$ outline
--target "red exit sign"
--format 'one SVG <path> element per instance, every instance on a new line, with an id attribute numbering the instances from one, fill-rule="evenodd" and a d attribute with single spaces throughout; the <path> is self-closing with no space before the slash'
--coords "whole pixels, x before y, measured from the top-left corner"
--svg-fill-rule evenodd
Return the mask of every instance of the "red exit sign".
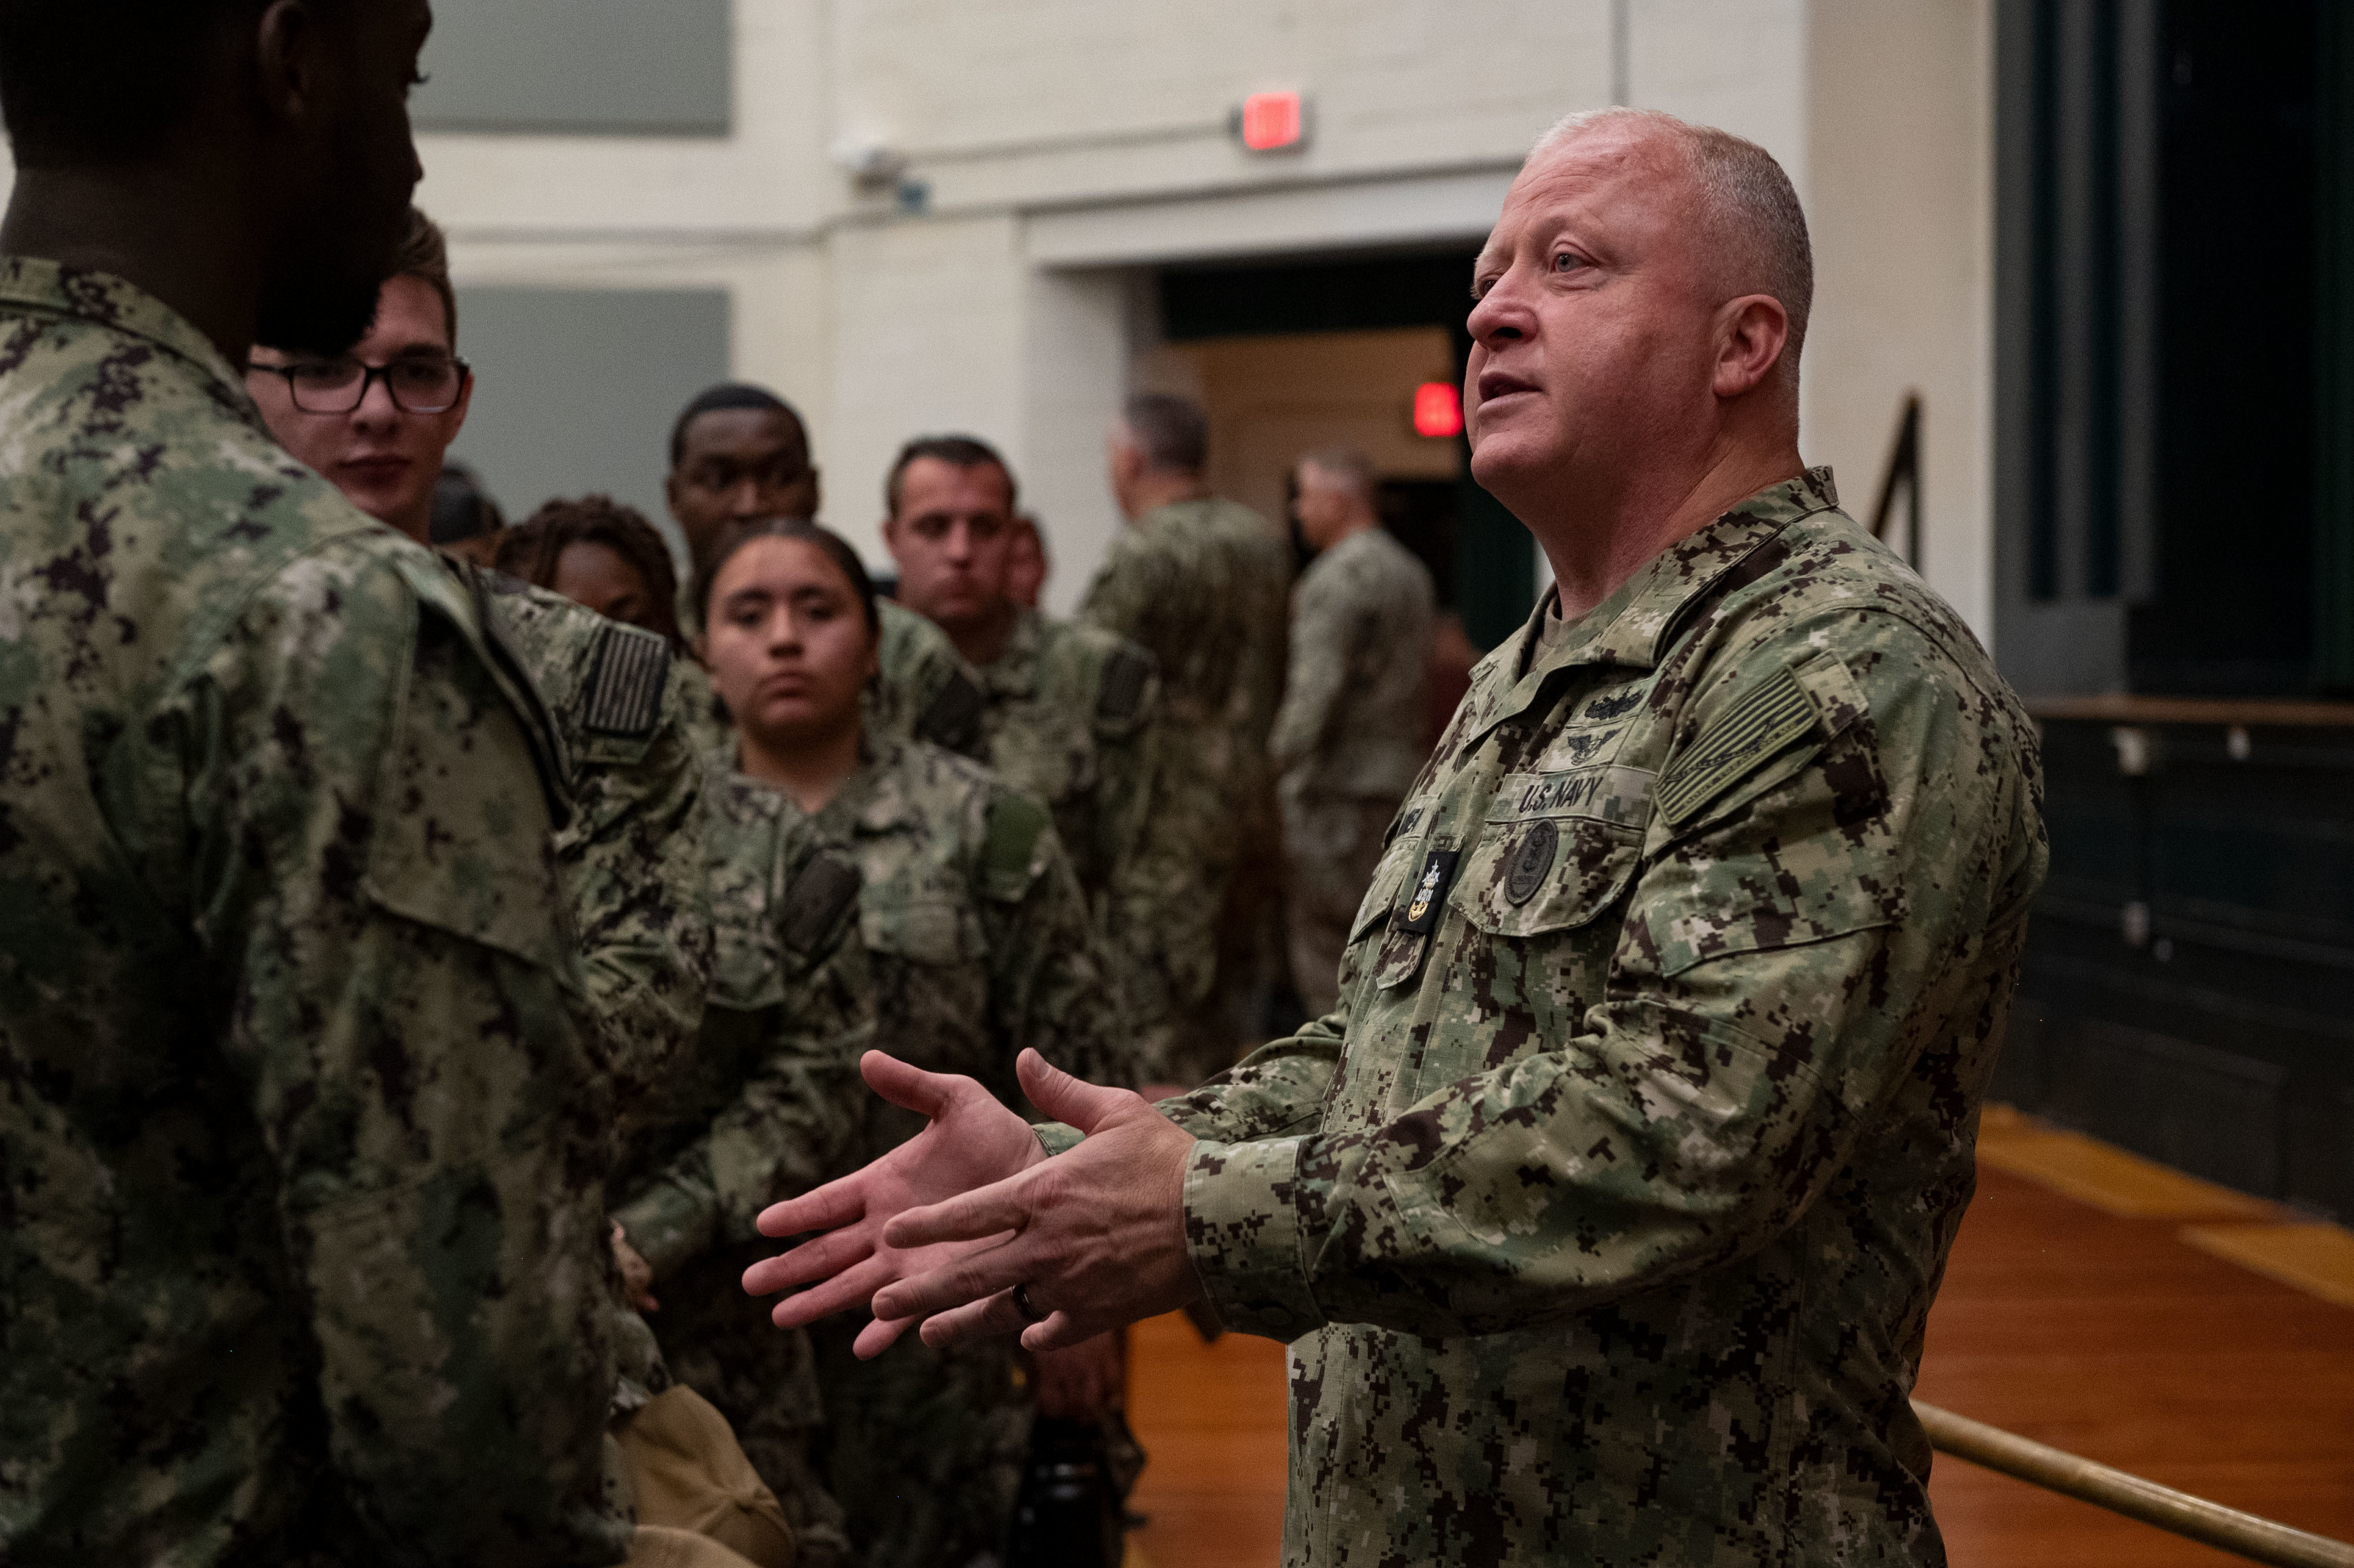
<path id="1" fill-rule="evenodd" d="M 1303 146 L 1306 135 L 1306 110 L 1303 95 L 1297 91 L 1272 91 L 1249 95 L 1234 115 L 1234 132 L 1246 149 L 1260 153 L 1286 151 Z"/>

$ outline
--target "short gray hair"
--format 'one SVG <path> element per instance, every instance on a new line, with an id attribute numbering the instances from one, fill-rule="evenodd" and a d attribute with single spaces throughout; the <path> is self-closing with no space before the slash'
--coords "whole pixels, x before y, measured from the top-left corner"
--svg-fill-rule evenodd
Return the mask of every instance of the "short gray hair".
<path id="1" fill-rule="evenodd" d="M 1299 466 L 1312 467 L 1331 479 L 1339 482 L 1369 505 L 1376 501 L 1378 486 L 1374 465 L 1360 449 L 1345 444 L 1331 444 L 1305 452 L 1299 460 Z"/>
<path id="2" fill-rule="evenodd" d="M 1124 405 L 1122 423 L 1129 439 L 1151 470 L 1197 475 L 1206 468 L 1209 422 L 1202 408 L 1190 399 L 1174 394 L 1147 392 L 1132 395 Z"/>
<path id="3" fill-rule="evenodd" d="M 1814 274 L 1810 240 L 1803 209 L 1787 174 L 1769 152 L 1754 142 L 1716 128 L 1695 125 L 1662 111 L 1614 107 L 1575 112 L 1564 117 L 1539 138 L 1530 153 L 1528 163 L 1588 130 L 1617 126 L 1665 135 L 1682 152 L 1701 195 L 1706 218 L 1723 238 L 1728 284 L 1734 293 L 1766 293 L 1779 301 L 1789 318 L 1788 339 L 1778 368 L 1795 390 L 1799 358 L 1811 311 Z"/>

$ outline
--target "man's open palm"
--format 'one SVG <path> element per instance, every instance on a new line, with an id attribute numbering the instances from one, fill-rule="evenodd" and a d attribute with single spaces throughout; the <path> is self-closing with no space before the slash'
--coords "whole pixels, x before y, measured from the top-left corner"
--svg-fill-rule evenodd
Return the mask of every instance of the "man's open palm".
<path id="1" fill-rule="evenodd" d="M 990 1245 L 990 1237 L 900 1248 L 884 1242 L 883 1229 L 893 1218 L 1011 1177 L 1046 1157 L 1031 1127 L 970 1077 L 927 1073 L 875 1050 L 861 1058 L 861 1075 L 878 1096 L 930 1119 L 918 1136 L 852 1174 L 762 1212 L 756 1224 L 762 1234 L 779 1238 L 820 1232 L 799 1246 L 755 1265 L 744 1275 L 744 1288 L 757 1297 L 811 1284 L 777 1303 L 771 1317 L 779 1329 L 801 1326 L 841 1310 L 866 1305 L 876 1291 L 898 1280 L 932 1272 Z M 862 1331 L 854 1350 L 867 1359 L 883 1351 L 910 1326 L 910 1320 L 875 1321 Z"/>

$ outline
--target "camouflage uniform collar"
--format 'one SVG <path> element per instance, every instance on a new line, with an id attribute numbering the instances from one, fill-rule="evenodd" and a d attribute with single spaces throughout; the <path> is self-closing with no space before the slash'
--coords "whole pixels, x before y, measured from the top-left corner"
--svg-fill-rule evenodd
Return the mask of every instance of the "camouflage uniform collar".
<path id="1" fill-rule="evenodd" d="M 1207 515 L 1217 503 L 1217 498 L 1206 493 L 1200 496 L 1163 503 L 1140 515 L 1131 525 L 1141 531 L 1149 531 L 1162 523 L 1188 515 Z"/>
<path id="2" fill-rule="evenodd" d="M 1035 694 L 1038 670 L 1044 650 L 1044 631 L 1041 612 L 1025 609 L 1017 619 L 1005 647 L 998 659 L 989 665 L 973 667 L 982 684 L 991 696 L 1021 698 Z"/>
<path id="3" fill-rule="evenodd" d="M 73 268 L 39 257 L 9 256 L 0 259 L 0 308 L 15 306 L 70 317 L 146 339 L 192 364 L 228 389 L 235 405 L 259 417 L 247 390 L 242 368 L 232 366 L 207 337 L 160 300 L 118 276 L 95 270 Z"/>
<path id="4" fill-rule="evenodd" d="M 886 834 L 916 817 L 899 780 L 903 772 L 899 765 L 907 743 L 875 732 L 870 726 L 862 733 L 859 766 L 811 820 L 822 836 L 844 844 L 861 835 Z"/>
<path id="5" fill-rule="evenodd" d="M 1548 590 L 1520 630 L 1482 661 L 1475 671 L 1473 702 L 1508 682 L 1509 689 L 1488 696 L 1489 709 L 1465 744 L 1475 743 L 1491 729 L 1539 706 L 1565 673 L 1585 666 L 1644 672 L 1655 668 L 1669 638 L 1690 607 L 1736 565 L 1794 523 L 1839 505 L 1830 469 L 1819 466 L 1759 493 L 1655 556 L 1609 597 L 1567 627 L 1558 642 L 1548 648 L 1543 641 L 1544 617 L 1555 596 Z"/>

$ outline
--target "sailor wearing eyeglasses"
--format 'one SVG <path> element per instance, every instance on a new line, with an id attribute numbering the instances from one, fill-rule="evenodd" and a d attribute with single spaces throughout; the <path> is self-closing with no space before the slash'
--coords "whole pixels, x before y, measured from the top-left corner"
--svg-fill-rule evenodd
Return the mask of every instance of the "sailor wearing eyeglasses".
<path id="1" fill-rule="evenodd" d="M 701 765 L 668 643 L 656 634 L 610 620 L 568 599 L 445 556 L 546 705 L 564 755 L 552 760 L 574 812 L 555 843 L 597 1020 L 620 1141 L 629 1145 L 654 1090 L 694 1044 L 710 980 L 713 933 L 701 875 Z M 249 358 L 247 386 L 280 442 L 379 523 L 429 544 L 433 491 L 447 448 L 462 428 L 474 386 L 470 369 L 455 354 L 456 307 L 441 231 L 415 211 L 369 333 L 345 356 L 330 360 L 256 347 Z M 614 1403 L 625 1449 L 634 1412 L 670 1389 L 649 1330 L 618 1300 L 616 1339 L 622 1380 Z M 824 1499 L 794 1507 L 807 1541 L 811 1512 L 832 1508 Z"/>

